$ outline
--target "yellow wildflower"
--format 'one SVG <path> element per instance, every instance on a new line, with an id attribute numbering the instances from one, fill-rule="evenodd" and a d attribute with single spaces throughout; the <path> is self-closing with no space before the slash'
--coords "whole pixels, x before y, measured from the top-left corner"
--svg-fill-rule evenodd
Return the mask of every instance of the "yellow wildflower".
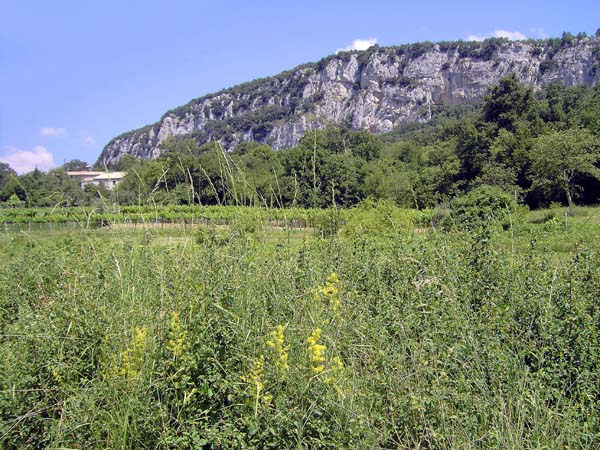
<path id="1" fill-rule="evenodd" d="M 125 351 L 121 352 L 120 367 L 114 367 L 115 374 L 129 379 L 136 378 L 143 365 L 143 364 L 147 342 L 148 329 L 145 327 L 135 327 L 134 331 L 134 335 L 130 345 Z"/>
<path id="2" fill-rule="evenodd" d="M 323 380 L 327 383 L 334 383 L 341 377 L 344 366 L 343 362 L 339 356 L 335 356 L 331 361 L 331 365 L 328 371 L 331 374 Z"/>
<path id="3" fill-rule="evenodd" d="M 268 341 L 267 344 L 274 349 L 277 358 L 276 363 L 278 371 L 279 378 L 282 379 L 288 369 L 289 347 L 284 345 L 284 341 L 285 339 L 283 327 L 282 325 L 278 325 L 277 329 L 271 332 L 271 340 Z"/>
<path id="4" fill-rule="evenodd" d="M 337 293 L 337 289 L 333 286 L 331 285 L 327 285 L 322 289 L 322 293 L 326 296 L 332 296 L 336 294 Z"/>
<path id="5" fill-rule="evenodd" d="M 332 363 L 332 369 L 335 370 L 342 370 L 344 367 L 344 365 L 340 357 L 338 356 L 337 356 L 333 358 Z"/>
<path id="6" fill-rule="evenodd" d="M 249 381 L 257 386 L 257 391 L 260 392 L 264 386 L 262 382 L 262 379 L 264 371 L 264 364 L 265 358 L 262 353 L 258 358 L 253 361 L 251 368 Z"/>
<path id="7" fill-rule="evenodd" d="M 320 285 L 319 288 L 314 292 L 313 297 L 314 301 L 317 302 L 320 300 L 319 292 L 323 289 L 322 288 Z"/>
<path id="8" fill-rule="evenodd" d="M 62 375 L 61 377 L 60 373 L 57 368 L 53 368 L 52 371 L 52 376 L 55 381 L 56 382 L 60 384 L 63 380 Z"/>
<path id="9" fill-rule="evenodd" d="M 167 349 L 173 354 L 174 358 L 180 357 L 182 355 L 186 342 L 187 335 L 187 331 L 182 329 L 181 323 L 177 312 L 172 312 L 169 327 L 169 338 L 166 345 Z"/>
<path id="10" fill-rule="evenodd" d="M 254 360 L 251 366 L 249 375 L 240 377 L 243 381 L 249 384 L 252 394 L 255 412 L 255 418 L 258 414 L 258 407 L 261 402 L 267 404 L 271 403 L 272 397 L 270 394 L 264 393 L 264 385 L 263 381 L 265 357 L 262 353 L 258 358 Z"/>
<path id="11" fill-rule="evenodd" d="M 332 272 L 327 279 L 327 282 L 332 285 L 337 284 L 339 283 L 339 279 L 337 273 L 333 272 Z"/>
<path id="12" fill-rule="evenodd" d="M 334 312 L 338 309 L 340 304 L 339 293 L 339 287 L 338 289 L 339 280 L 338 275 L 333 271 L 327 278 L 325 287 L 320 287 L 319 291 L 328 301 L 331 308 Z"/>
<path id="13" fill-rule="evenodd" d="M 318 343 L 321 335 L 321 328 L 316 328 L 313 332 L 307 339 L 308 347 L 308 351 L 311 358 L 311 371 L 315 374 L 322 373 L 325 367 L 324 364 L 325 358 L 323 355 L 327 348 L 326 346 Z"/>

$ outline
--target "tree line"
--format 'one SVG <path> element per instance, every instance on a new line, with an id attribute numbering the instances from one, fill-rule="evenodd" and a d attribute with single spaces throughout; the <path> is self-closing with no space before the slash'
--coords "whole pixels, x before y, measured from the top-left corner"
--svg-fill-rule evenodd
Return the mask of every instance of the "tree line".
<path id="1" fill-rule="evenodd" d="M 552 85 L 537 93 L 511 75 L 492 88 L 479 106 L 467 108 L 445 108 L 430 123 L 410 124 L 383 136 L 341 128 L 308 131 L 295 148 L 276 151 L 267 145 L 244 141 L 231 152 L 225 152 L 216 142 L 200 145 L 190 136 L 171 138 L 162 144 L 160 157 L 149 162 L 124 155 L 112 169 L 127 171 L 128 175 L 114 191 L 90 186 L 83 189 L 66 175 L 66 170 L 80 169 L 83 162 L 75 160 L 45 174 L 37 170 L 19 177 L 5 164 L 0 165 L 0 201 L 9 206 L 92 205 L 103 200 L 125 204 L 214 204 L 259 205 L 271 207 L 326 207 L 334 205 L 349 207 L 369 198 L 390 200 L 402 207 L 427 208 L 446 203 L 473 190 L 486 186 L 507 193 L 533 208 L 547 205 L 552 202 L 562 202 L 571 206 L 576 202 L 588 204 L 597 203 L 600 192 L 600 87 L 568 87 Z"/>

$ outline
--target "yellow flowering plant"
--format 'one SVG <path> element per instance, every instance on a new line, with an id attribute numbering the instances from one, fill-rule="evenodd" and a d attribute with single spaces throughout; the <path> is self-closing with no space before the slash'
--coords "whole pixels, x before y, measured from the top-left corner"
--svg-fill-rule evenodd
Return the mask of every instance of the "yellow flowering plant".
<path id="1" fill-rule="evenodd" d="M 143 366 L 147 346 L 148 332 L 147 327 L 135 327 L 132 339 L 129 346 L 116 357 L 113 357 L 112 363 L 109 369 L 104 373 L 107 378 L 120 377 L 127 379 L 132 379 L 137 378 Z"/>
<path id="2" fill-rule="evenodd" d="M 344 366 L 343 362 L 339 356 L 336 356 L 332 358 L 330 366 L 328 370 L 328 375 L 324 381 L 330 384 L 338 382 L 343 372 Z"/>
<path id="3" fill-rule="evenodd" d="M 174 359 L 181 357 L 183 353 L 187 343 L 187 331 L 183 329 L 179 316 L 178 312 L 173 312 L 170 319 L 169 326 L 169 334 L 166 346 L 167 350 L 172 353 Z"/>
<path id="4" fill-rule="evenodd" d="M 248 375 L 241 376 L 241 380 L 246 383 L 247 383 L 251 394 L 252 403 L 254 407 L 254 416 L 257 417 L 260 404 L 270 404 L 273 396 L 265 392 L 264 377 L 265 356 L 262 354 L 252 362 L 249 373 Z"/>
<path id="5" fill-rule="evenodd" d="M 308 352 L 310 357 L 311 365 L 311 372 L 316 375 L 320 374 L 325 368 L 324 364 L 325 360 L 324 353 L 327 348 L 325 345 L 319 343 L 322 331 L 320 328 L 316 328 L 311 335 L 307 338 L 308 348 Z"/>
<path id="6" fill-rule="evenodd" d="M 279 380 L 282 380 L 289 368 L 288 364 L 289 352 L 289 346 L 285 346 L 285 339 L 284 330 L 282 325 L 278 325 L 276 329 L 271 332 L 271 338 L 266 344 L 273 349 L 275 354 L 275 364 L 277 368 L 278 376 Z"/>
<path id="7" fill-rule="evenodd" d="M 316 302 L 323 298 L 334 313 L 338 310 L 340 305 L 339 286 L 340 281 L 338 276 L 336 272 L 333 272 L 327 277 L 325 286 L 319 286 L 314 296 Z"/>

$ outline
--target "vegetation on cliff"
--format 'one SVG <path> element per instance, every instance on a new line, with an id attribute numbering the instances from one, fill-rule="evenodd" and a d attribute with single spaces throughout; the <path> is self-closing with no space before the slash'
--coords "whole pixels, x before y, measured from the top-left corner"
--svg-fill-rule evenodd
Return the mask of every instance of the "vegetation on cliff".
<path id="1" fill-rule="evenodd" d="M 471 104 L 481 100 L 487 88 L 512 72 L 522 81 L 537 89 L 553 83 L 568 85 L 593 85 L 599 81 L 600 49 L 599 38 L 564 33 L 560 38 L 514 42 L 501 38 L 491 38 L 484 41 L 426 42 L 387 47 L 372 46 L 368 50 L 341 52 L 271 77 L 259 79 L 192 100 L 185 105 L 166 112 L 157 123 L 118 136 L 107 145 L 98 159 L 98 165 L 113 164 L 122 156 L 128 154 L 150 160 L 158 155 L 160 143 L 169 137 L 188 135 L 200 145 L 218 140 L 228 152 L 242 141 L 256 141 L 280 149 L 296 146 L 306 131 L 327 126 L 340 126 L 382 133 L 406 122 L 431 120 L 431 110 L 441 105 Z"/>

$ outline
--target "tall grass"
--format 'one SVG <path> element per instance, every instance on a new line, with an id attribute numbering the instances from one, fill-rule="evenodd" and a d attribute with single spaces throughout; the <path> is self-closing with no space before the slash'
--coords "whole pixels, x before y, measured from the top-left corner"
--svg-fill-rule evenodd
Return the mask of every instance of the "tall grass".
<path id="1" fill-rule="evenodd" d="M 35 448 L 592 448 L 599 445 L 599 310 L 596 303 L 600 291 L 598 229 L 592 222 L 570 227 L 535 225 L 516 220 L 507 231 L 489 224 L 468 232 L 411 231 L 394 210 L 384 213 L 386 226 L 380 226 L 381 211 L 362 211 L 339 232 L 319 233 L 286 229 L 267 231 L 264 220 L 242 217 L 226 229 L 126 229 L 0 234 L 0 447 L 9 449 Z"/>

